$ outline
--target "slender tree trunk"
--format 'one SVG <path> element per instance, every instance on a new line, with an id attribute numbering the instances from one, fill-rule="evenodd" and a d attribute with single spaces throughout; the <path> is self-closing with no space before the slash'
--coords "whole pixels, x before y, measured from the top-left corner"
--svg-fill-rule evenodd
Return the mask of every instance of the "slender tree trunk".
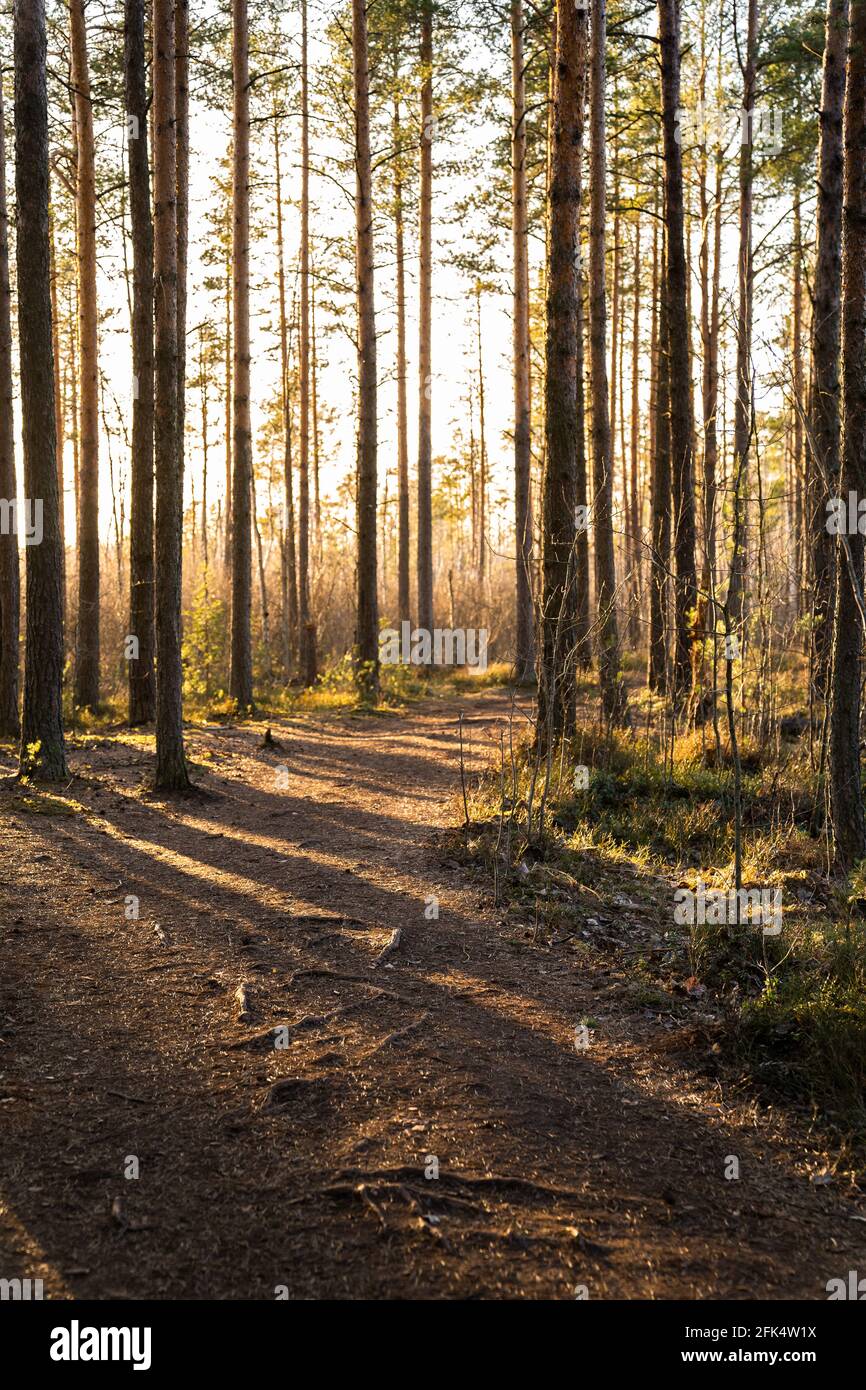
<path id="1" fill-rule="evenodd" d="M 419 263 L 419 401 L 417 583 L 418 627 L 433 633 L 432 484 L 431 400 L 432 396 L 432 360 L 431 337 L 432 302 L 432 148 L 434 136 L 433 101 L 433 19 L 432 0 L 421 0 L 420 62 L 421 66 L 421 125 L 419 226 L 420 240 Z"/>
<path id="2" fill-rule="evenodd" d="M 488 469 L 485 414 L 485 394 L 481 308 L 481 282 L 476 280 L 475 292 L 476 304 L 476 329 L 478 373 L 479 427 L 479 477 L 478 500 L 478 533 L 477 560 L 479 581 L 483 583 L 486 573 L 487 545 L 487 475 Z"/>
<path id="3" fill-rule="evenodd" d="M 576 501 L 580 522 L 576 530 L 575 589 L 575 637 L 577 649 L 577 665 L 584 670 L 590 669 L 592 654 L 590 608 L 590 571 L 588 491 L 585 404 L 585 278 L 581 269 L 577 274 L 576 343 Z"/>
<path id="4" fill-rule="evenodd" d="M 0 498 L 9 503 L 17 496 L 14 429 L 9 231 L 7 207 L 5 143 L 5 116 L 2 91 L 0 86 Z M 20 732 L 18 701 L 19 674 L 20 580 L 18 541 L 16 530 L 10 527 L 0 533 L 0 737 L 17 738 Z"/>
<path id="5" fill-rule="evenodd" d="M 300 436 L 298 570 L 299 612 L 299 644 L 302 680 L 306 686 L 312 686 L 317 678 L 316 634 L 310 607 L 310 573 L 309 550 L 310 525 L 309 489 L 310 434 L 310 261 L 309 198 L 309 135 L 307 29 L 307 0 L 302 0 L 301 91 L 301 226 L 300 271 L 301 304 L 300 309 Z"/>
<path id="6" fill-rule="evenodd" d="M 398 473 L 398 615 L 400 622 L 411 621 L 410 570 L 410 499 L 409 492 L 405 277 L 404 220 L 404 176 L 402 156 L 402 130 L 399 94 L 399 52 L 395 43 L 393 58 L 393 77 L 395 90 L 392 125 L 394 145 L 394 217 L 396 260 L 397 350 L 397 437 Z"/>
<path id="7" fill-rule="evenodd" d="M 183 791 L 190 785 L 183 744 L 181 614 L 183 480 L 179 442 L 177 309 L 178 281 L 175 33 L 173 0 L 154 0 L 153 18 L 154 221 L 154 284 L 155 322 L 154 345 L 154 427 L 156 495 L 155 558 L 156 710 L 156 789 L 164 791 Z"/>
<path id="8" fill-rule="evenodd" d="M 189 229 L 189 0 L 175 0 L 176 88 L 177 212 L 178 258 L 178 443 L 181 474 L 184 468 L 185 446 L 187 331 L 187 272 Z"/>
<path id="9" fill-rule="evenodd" d="M 804 439 L 803 420 L 806 407 L 802 347 L 802 238 L 800 189 L 795 188 L 793 203 L 793 236 L 792 257 L 793 263 L 792 310 L 792 367 L 794 399 L 792 473 L 794 504 L 794 528 L 795 614 L 799 614 L 802 605 L 804 568 L 803 561 L 803 486 L 804 472 L 803 451 Z"/>
<path id="10" fill-rule="evenodd" d="M 534 634 L 532 600 L 532 526 L 530 492 L 531 468 L 531 353 L 529 319 L 529 282 L 526 156 L 527 146 L 523 0 L 511 0 L 512 120 L 512 228 L 513 250 L 513 339 L 516 577 L 516 677 L 518 681 L 530 681 L 534 673 Z"/>
<path id="11" fill-rule="evenodd" d="M 379 678 L 376 509 L 377 497 L 377 385 L 372 187 L 369 98 L 369 68 L 365 0 L 352 0 L 353 73 L 355 116 L 356 212 L 356 261 L 358 312 L 358 395 L 357 530 L 358 534 L 357 589 L 356 678 L 361 699 L 374 703 L 377 698 Z"/>
<path id="12" fill-rule="evenodd" d="M 42 503 L 42 543 L 26 546 L 26 648 L 20 758 L 20 772 L 46 782 L 67 777 L 62 720 L 63 632 L 61 575 L 62 571 L 54 412 L 50 272 L 48 111 L 46 81 L 46 30 L 44 0 L 18 0 L 14 8 L 15 119 L 18 315 L 25 498 Z"/>
<path id="13" fill-rule="evenodd" d="M 205 327 L 202 323 L 199 330 L 199 374 L 201 397 L 202 482 L 201 517 L 205 593 L 207 597 L 209 558 L 208 517 L 208 450 L 209 446 L 208 373 L 210 365 L 205 344 Z"/>
<path id="14" fill-rule="evenodd" d="M 842 461 L 842 493 L 854 490 L 860 498 L 866 495 L 866 0 L 850 0 L 846 91 L 844 109 L 844 186 L 842 248 L 842 333 L 841 344 L 843 424 Z M 858 531 L 843 537 L 837 584 L 837 602 L 833 649 L 830 761 L 831 808 L 836 861 L 840 868 L 849 869 L 866 855 L 866 822 L 861 781 L 860 736 L 863 615 L 864 538 Z"/>
<path id="15" fill-rule="evenodd" d="M 814 280 L 809 446 L 809 520 L 814 572 L 814 609 L 812 665 L 814 694 L 820 703 L 829 689 L 833 612 L 835 604 L 836 545 L 827 528 L 827 498 L 839 494 L 840 448 L 839 358 L 840 326 L 843 153 L 843 106 L 845 91 L 845 58 L 848 0 L 828 0 L 820 120 L 820 139 L 817 187 L 817 244 Z"/>
<path id="16" fill-rule="evenodd" d="M 284 447 L 284 464 L 283 473 L 286 519 L 286 531 L 284 543 L 285 594 L 283 616 L 286 676 L 290 676 L 297 650 L 298 614 L 298 598 L 295 544 L 295 528 L 289 368 L 288 327 L 286 300 L 281 170 L 278 117 L 274 117 L 274 152 L 276 179 L 276 217 L 280 330 L 282 424 Z"/>
<path id="17" fill-rule="evenodd" d="M 234 354 L 232 490 L 232 615 L 230 693 L 240 712 L 250 711 L 253 704 L 251 633 L 250 617 L 252 580 L 251 530 L 252 444 L 250 417 L 249 208 L 250 119 L 249 110 L 249 46 L 247 0 L 232 0 L 233 140 L 233 216 L 232 245 Z"/>
<path id="18" fill-rule="evenodd" d="M 600 685 L 604 717 L 609 724 L 619 724 L 627 718 L 625 694 L 620 672 L 620 657 L 616 605 L 616 586 L 613 535 L 613 465 L 606 355 L 606 334 L 607 314 L 605 281 L 606 181 L 606 142 L 605 101 L 606 81 L 606 0 L 596 0 L 593 10 L 590 117 L 592 133 L 590 177 L 590 256 L 589 260 L 593 476 L 593 528 L 595 547 L 596 595 Z"/>
<path id="19" fill-rule="evenodd" d="M 640 580 L 639 488 L 640 414 L 639 390 L 641 275 L 641 225 L 639 214 L 635 223 L 635 244 L 633 274 L 633 309 L 632 324 L 630 476 L 628 508 L 629 526 L 629 641 L 636 648 L 639 638 Z"/>
<path id="20" fill-rule="evenodd" d="M 71 438 L 73 453 L 73 489 L 74 511 L 77 543 L 77 528 L 79 512 L 80 464 L 78 396 L 77 310 L 75 306 L 75 293 L 70 285 L 68 309 L 68 352 L 69 366 Z"/>
<path id="21" fill-rule="evenodd" d="M 254 480 L 251 480 L 251 516 L 253 531 L 255 536 L 259 584 L 262 627 L 262 640 L 264 673 L 267 680 L 271 680 L 272 674 L 270 636 L 270 617 L 265 570 L 264 552 L 260 525 L 258 520 L 256 492 Z"/>
<path id="22" fill-rule="evenodd" d="M 128 660 L 128 716 L 132 726 L 152 721 L 155 713 L 153 506 L 154 442 L 153 404 L 153 237 L 148 150 L 148 102 L 145 39 L 145 0 L 125 0 L 125 39 L 124 62 L 128 139 L 129 182 L 133 269 L 132 347 L 134 386 L 132 412 L 130 552 L 130 634 L 138 640 L 138 654 Z"/>
<path id="23" fill-rule="evenodd" d="M 655 693 L 667 693 L 667 632 L 671 521 L 671 454 L 670 450 L 669 331 L 666 295 L 661 294 L 659 310 L 655 412 L 655 446 L 652 463 L 651 498 L 651 523 L 652 535 L 650 593 L 650 623 L 648 673 L 648 685 Z M 665 283 L 665 246 L 663 241 L 661 260 L 661 283 Z"/>
<path id="24" fill-rule="evenodd" d="M 662 113 L 664 148 L 666 244 L 666 268 L 665 291 L 668 303 L 671 472 L 675 574 L 675 647 L 673 669 L 673 695 L 679 700 L 690 690 L 692 675 L 691 654 L 697 596 L 696 592 L 692 409 L 684 222 L 682 152 L 677 136 L 677 113 L 680 106 L 680 27 L 677 0 L 659 0 L 659 34 L 661 53 Z"/>
<path id="25" fill-rule="evenodd" d="M 320 439 L 318 401 L 318 351 L 316 325 L 316 279 L 314 249 L 315 239 L 311 237 L 310 248 L 311 274 L 310 297 L 310 391 L 312 446 L 312 465 L 314 489 L 314 522 L 315 550 L 318 567 L 322 562 L 322 540 L 320 484 Z"/>
<path id="26" fill-rule="evenodd" d="M 54 397 L 59 506 L 59 519 L 61 539 L 62 573 L 61 578 L 64 625 L 66 621 L 66 559 L 64 477 L 64 450 L 65 446 L 64 431 L 65 424 L 63 390 L 61 375 L 60 324 L 59 319 L 54 217 L 50 205 L 49 211 L 51 278 L 52 345 L 54 360 Z"/>
<path id="27" fill-rule="evenodd" d="M 611 457 L 615 483 L 615 461 L 617 447 L 618 399 L 620 384 L 618 371 L 620 344 L 621 259 L 619 161 L 618 137 L 616 124 L 618 101 L 618 94 L 615 89 L 614 102 L 614 135 L 612 144 L 613 186 L 613 248 L 611 272 L 609 401 Z M 615 496 L 615 487 L 611 491 Z"/>
<path id="28" fill-rule="evenodd" d="M 741 141 L 739 178 L 740 196 L 739 231 L 736 397 L 733 447 L 735 528 L 742 541 L 732 559 L 726 605 L 731 626 L 743 623 L 746 607 L 746 571 L 748 551 L 748 500 L 750 443 L 752 423 L 751 400 L 751 349 L 753 274 L 752 245 L 752 195 L 753 169 L 751 133 Z M 757 0 L 748 0 L 748 24 L 743 79 L 742 116 L 749 122 L 755 106 L 757 31 Z"/>
<path id="29" fill-rule="evenodd" d="M 225 510 L 224 533 L 224 568 L 227 580 L 231 573 L 232 559 L 232 412 L 232 274 L 229 254 L 226 265 L 224 305 L 224 385 L 225 419 L 224 435 L 225 445 Z"/>
<path id="30" fill-rule="evenodd" d="M 546 454 L 542 501 L 542 676 L 539 692 L 539 736 L 545 746 L 571 732 L 575 711 L 575 610 L 577 414 L 577 257 L 579 246 L 580 172 L 583 134 L 587 35 L 586 16 L 567 0 L 559 0 L 557 7 L 552 119 L 551 172 L 549 188 L 549 219 L 545 401 Z"/>
<path id="31" fill-rule="evenodd" d="M 716 566 L 716 499 L 718 455 L 719 302 L 722 211 L 722 150 L 717 146 L 715 153 L 715 181 L 712 218 L 713 234 L 713 269 L 710 277 L 710 213 L 709 174 L 705 135 L 701 149 L 700 183 L 701 239 L 699 260 L 701 287 L 701 335 L 703 351 L 702 373 L 704 545 L 702 587 L 708 593 L 715 582 Z M 706 83 L 705 79 L 706 61 L 704 56 L 701 81 L 701 103 L 705 103 Z"/>
<path id="32" fill-rule="evenodd" d="M 70 41 L 77 135 L 77 179 L 76 183 L 79 301 L 80 421 L 80 460 L 78 537 L 78 605 L 74 697 L 76 706 L 95 710 L 99 700 L 100 632 L 100 601 L 98 495 L 98 451 L 99 433 L 98 410 L 98 331 L 96 285 L 96 205 L 94 133 L 84 9 L 84 0 L 70 0 Z"/>

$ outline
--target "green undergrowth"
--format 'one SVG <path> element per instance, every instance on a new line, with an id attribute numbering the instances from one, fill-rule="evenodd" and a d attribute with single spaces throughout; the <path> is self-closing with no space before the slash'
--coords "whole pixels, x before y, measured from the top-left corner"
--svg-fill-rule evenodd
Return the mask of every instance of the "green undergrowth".
<path id="1" fill-rule="evenodd" d="M 717 750 L 711 729 L 694 731 L 661 749 L 658 738 L 632 731 L 608 736 L 588 726 L 541 762 L 514 729 L 504 735 L 502 760 L 467 786 L 468 820 L 451 851 L 488 871 L 505 923 L 525 923 L 527 940 L 578 952 L 600 949 L 614 956 L 635 989 L 697 1008 L 710 1004 L 722 1021 L 726 1056 L 761 1086 L 817 1109 L 837 1129 L 866 1139 L 866 865 L 844 883 L 831 875 L 807 739 L 762 744 L 746 737 L 742 749 L 742 888 L 781 893 L 781 934 L 771 937 L 750 921 L 676 921 L 677 892 L 730 893 L 734 886 L 735 835 L 733 761 L 725 740 Z"/>

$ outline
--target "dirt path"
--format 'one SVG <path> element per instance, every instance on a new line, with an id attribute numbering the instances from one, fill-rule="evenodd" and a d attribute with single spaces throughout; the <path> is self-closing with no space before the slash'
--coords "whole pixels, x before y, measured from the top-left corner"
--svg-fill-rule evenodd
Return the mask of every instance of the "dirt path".
<path id="1" fill-rule="evenodd" d="M 0 789 L 0 1274 L 44 1278 L 46 1297 L 274 1298 L 279 1286 L 292 1298 L 472 1297 L 761 1298 L 824 1298 L 826 1280 L 866 1266 L 862 1209 L 842 1185 L 809 1182 L 815 1158 L 782 1122 L 676 1060 L 657 1024 L 619 994 L 615 970 L 513 939 L 484 905 L 489 889 L 442 855 L 434 835 L 457 817 L 457 712 L 469 719 L 475 760 L 486 756 L 508 707 L 503 693 L 426 704 L 401 717 L 292 720 L 272 728 L 283 749 L 261 750 L 262 728 L 191 730 L 189 744 L 206 797 L 175 804 L 153 799 L 144 789 L 149 759 L 140 741 L 110 740 L 73 753 L 75 814 L 37 814 L 10 780 Z M 575 1025 L 589 1015 L 595 1024 L 589 1050 L 575 1050 Z M 376 964 L 395 927 L 403 933 L 399 949 Z M 740 1180 L 725 1180 L 730 1155 L 739 1159 Z"/>

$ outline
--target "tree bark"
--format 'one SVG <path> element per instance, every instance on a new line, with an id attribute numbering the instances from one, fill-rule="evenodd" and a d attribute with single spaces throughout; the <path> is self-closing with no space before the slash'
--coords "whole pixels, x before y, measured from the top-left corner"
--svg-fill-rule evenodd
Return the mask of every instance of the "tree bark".
<path id="1" fill-rule="evenodd" d="M 802 346 L 803 297 L 801 195 L 799 187 L 794 190 L 793 210 L 792 284 L 792 364 L 794 407 L 793 413 L 792 484 L 791 492 L 794 500 L 794 545 L 793 549 L 795 586 L 794 601 L 794 613 L 799 616 L 802 606 L 804 587 L 803 487 L 804 477 L 803 449 L 804 441 L 803 419 L 806 408 Z"/>
<path id="2" fill-rule="evenodd" d="M 232 249 L 234 346 L 233 361 L 232 551 L 232 614 L 230 692 L 239 712 L 247 712 L 253 707 L 251 633 L 252 544 L 251 536 L 252 439 L 250 417 L 249 204 L 250 126 L 249 103 L 249 48 L 247 0 L 232 0 L 233 145 L 233 208 Z"/>
<path id="3" fill-rule="evenodd" d="M 178 444 L 181 474 L 184 468 L 185 448 L 187 333 L 187 286 L 189 223 L 189 0 L 175 0 L 175 48 L 177 183 L 178 293 Z"/>
<path id="4" fill-rule="evenodd" d="M 9 230 L 7 206 L 5 140 L 5 116 L 2 91 L 0 86 L 0 498 L 9 503 L 17 496 L 15 464 L 10 270 L 9 259 Z M 20 575 L 17 531 L 11 527 L 0 533 L 0 735 L 16 739 L 20 732 L 18 700 L 19 684 Z"/>
<path id="5" fill-rule="evenodd" d="M 393 58 L 393 75 L 395 90 L 392 125 L 394 145 L 394 211 L 397 326 L 397 429 L 398 495 L 398 616 L 400 623 L 411 620 L 410 569 L 410 499 L 409 492 L 405 276 L 404 221 L 404 175 L 402 155 L 402 127 L 399 94 L 399 53 L 395 42 Z"/>
<path id="6" fill-rule="evenodd" d="M 476 279 L 475 289 L 476 309 L 476 337 L 478 372 L 479 432 L 478 523 L 477 563 L 479 583 L 483 585 L 485 579 L 487 566 L 487 509 L 488 467 L 486 436 L 486 419 L 481 302 L 481 281 Z"/>
<path id="7" fill-rule="evenodd" d="M 26 547 L 26 648 L 20 758 L 20 772 L 40 780 L 59 780 L 68 777 L 62 723 L 63 630 L 62 609 L 62 564 L 56 460 L 56 432 L 53 403 L 53 362 L 50 279 L 48 114 L 46 82 L 46 32 L 44 0 L 17 0 L 14 10 L 15 119 L 18 315 L 25 498 L 42 502 L 42 541 Z"/>
<path id="8" fill-rule="evenodd" d="M 76 188 L 78 277 L 79 281 L 80 457 L 78 537 L 78 604 L 74 693 L 75 705 L 81 708 L 96 709 L 99 699 L 100 635 L 100 601 L 98 491 L 99 396 L 97 299 L 96 290 L 96 205 L 94 133 L 84 6 L 84 0 L 70 0 L 71 75 L 74 92 L 77 140 L 77 173 Z"/>
<path id="9" fill-rule="evenodd" d="M 604 717 L 609 724 L 620 724 L 627 718 L 625 693 L 620 672 L 619 637 L 616 610 L 616 586 L 613 535 L 613 466 L 606 353 L 607 314 L 605 277 L 606 193 L 606 132 L 605 109 L 606 73 L 606 0 L 598 0 L 593 9 L 591 80 L 590 250 L 589 263 L 593 479 L 593 528 L 595 555 L 597 623 L 600 685 Z"/>
<path id="10" fill-rule="evenodd" d="M 541 607 L 542 666 L 539 694 L 539 733 L 545 746 L 571 733 L 575 712 L 575 672 L 576 650 L 575 615 L 577 416 L 577 302 L 580 194 L 580 162 L 582 157 L 587 41 L 586 16 L 567 0 L 557 1 L 552 117 L 546 321 L 545 425 L 546 443 L 542 496 L 542 584 Z"/>
<path id="11" fill-rule="evenodd" d="M 352 0 L 353 74 L 355 115 L 356 213 L 356 274 L 357 278 L 359 405 L 357 452 L 357 530 L 358 534 L 357 585 L 356 677 L 360 698 L 372 704 L 378 697 L 379 660 L 378 653 L 377 540 L 377 384 L 372 187 L 369 98 L 369 67 L 365 0 Z"/>
<path id="12" fill-rule="evenodd" d="M 130 634 L 138 639 L 138 655 L 128 661 L 128 718 L 132 726 L 152 721 L 155 711 L 154 630 L 153 485 L 154 466 L 153 377 L 153 237 L 148 150 L 148 103 L 145 40 L 145 0 L 125 0 L 125 31 L 124 64 L 128 138 L 129 183 L 133 270 L 132 347 L 134 383 L 131 446 L 130 588 Z"/>
<path id="13" fill-rule="evenodd" d="M 178 261 L 175 34 L 173 0 L 153 0 L 154 279 L 155 324 L 154 421 L 156 502 L 155 546 L 156 718 L 156 789 L 164 791 L 184 791 L 190 786 L 183 744 L 181 615 L 183 479 L 179 441 L 178 372 Z"/>
<path id="14" fill-rule="evenodd" d="M 692 408 L 684 221 L 682 151 L 677 136 L 677 113 L 680 106 L 680 21 L 677 0 L 659 0 L 659 34 L 661 57 L 662 114 L 665 184 L 666 254 L 665 290 L 668 303 L 671 472 L 675 574 L 675 635 L 672 695 L 679 700 L 690 690 L 692 676 L 691 654 L 697 595 L 696 590 Z"/>
<path id="15" fill-rule="evenodd" d="M 66 623 L 66 543 L 65 538 L 64 441 L 65 413 L 63 387 L 61 376 L 60 327 L 58 304 L 58 291 L 55 240 L 55 227 L 52 207 L 49 203 L 49 211 L 52 331 L 52 345 L 54 360 L 54 399 L 56 434 L 56 458 L 57 464 L 62 567 L 61 580 L 64 628 Z"/>
<path id="16" fill-rule="evenodd" d="M 751 358 L 753 277 L 752 241 L 752 199 L 753 167 L 751 138 L 746 138 L 741 141 L 739 175 L 740 208 L 739 220 L 738 293 L 736 389 L 733 449 L 735 529 L 741 540 L 733 555 L 726 604 L 729 621 L 733 628 L 743 623 L 746 607 L 746 571 L 748 552 L 748 490 L 750 443 L 752 423 Z M 743 77 L 742 113 L 748 122 L 755 105 L 757 28 L 757 0 L 749 0 L 747 37 Z"/>
<path id="17" fill-rule="evenodd" d="M 302 33 L 301 54 L 301 210 L 300 281 L 301 296 L 300 315 L 300 433 L 298 537 L 299 646 L 303 685 L 312 686 L 317 678 L 316 635 L 310 608 L 310 517 L 309 494 L 310 432 L 310 240 L 309 217 L 309 135 L 307 1 L 301 0 Z"/>
<path id="18" fill-rule="evenodd" d="M 648 685 L 651 690 L 659 694 L 667 692 L 667 633 L 671 521 L 670 505 L 671 479 L 669 375 L 669 332 L 666 295 L 662 294 L 659 303 L 657 358 L 657 376 L 655 396 L 655 445 L 652 463 L 651 496 L 651 521 L 652 537 L 650 583 L 650 622 L 648 668 Z M 665 246 L 663 241 L 661 256 L 661 282 L 665 284 Z"/>
<path id="19" fill-rule="evenodd" d="M 701 287 L 701 336 L 703 352 L 702 372 L 704 547 L 702 587 L 708 593 L 714 585 L 716 573 L 716 497 L 718 457 L 719 299 L 721 243 L 722 191 L 722 152 L 718 146 L 715 152 L 715 183 L 713 195 L 713 268 L 710 276 L 710 212 L 709 173 L 705 133 L 700 154 L 700 189 L 701 237 L 699 259 Z M 702 26 L 702 60 L 700 99 L 703 109 L 706 93 L 706 54 Z"/>
<path id="20" fill-rule="evenodd" d="M 641 224 L 639 213 L 635 222 L 635 241 L 633 271 L 633 293 L 630 428 L 630 482 L 628 498 L 629 570 L 629 641 L 636 648 L 639 638 L 640 583 L 639 488 L 640 412 L 639 389 L 641 278 Z"/>
<path id="21" fill-rule="evenodd" d="M 529 681 L 533 678 L 535 662 L 532 596 L 532 526 L 530 492 L 531 470 L 531 354 L 529 320 L 529 284 L 526 155 L 527 147 L 523 0 L 511 0 L 512 120 L 512 228 L 513 250 L 513 351 L 516 564 L 516 680 Z M 577 425 L 582 429 L 582 415 Z"/>
<path id="22" fill-rule="evenodd" d="M 854 489 L 860 498 L 866 495 L 866 0 L 850 0 L 846 91 L 844 109 L 844 185 L 842 251 L 842 333 L 841 344 L 843 424 L 842 461 L 842 494 Z M 863 599 L 864 537 L 857 531 L 841 538 L 833 651 L 830 762 L 831 809 L 836 863 L 846 871 L 866 855 L 866 824 L 861 783 L 860 744 L 860 701 L 863 633 L 862 605 Z"/>
<path id="23" fill-rule="evenodd" d="M 431 429 L 432 367 L 431 330 L 432 308 L 432 148 L 434 136 L 432 72 L 433 64 L 433 19 L 432 0 L 421 0 L 420 60 L 421 68 L 421 127 L 419 227 L 419 392 L 417 584 L 418 625 L 432 634 L 433 623 L 432 492 L 432 452 Z"/>
<path id="24" fill-rule="evenodd" d="M 827 529 L 827 498 L 840 492 L 840 379 L 839 372 L 843 159 L 843 105 L 845 93 L 845 55 L 848 0 L 828 0 L 820 118 L 820 138 L 817 186 L 817 235 L 812 332 L 812 364 L 809 442 L 809 519 L 814 571 L 814 605 L 812 665 L 814 694 L 822 702 L 829 688 L 835 586 L 836 546 Z"/>
<path id="25" fill-rule="evenodd" d="M 276 185 L 276 219 L 280 332 L 282 425 L 284 446 L 283 480 L 285 501 L 284 576 L 284 590 L 283 617 L 286 678 L 290 676 L 297 654 L 298 607 L 297 570 L 296 564 L 292 436 L 289 368 L 288 325 L 286 305 L 281 169 L 278 116 L 274 116 L 274 150 Z"/>
<path id="26" fill-rule="evenodd" d="M 575 588 L 575 633 L 577 664 L 583 670 L 590 669 L 592 654 L 590 608 L 590 575 L 588 490 L 585 404 L 585 278 L 581 269 L 577 276 L 576 338 L 576 503 L 582 522 L 576 533 Z"/>

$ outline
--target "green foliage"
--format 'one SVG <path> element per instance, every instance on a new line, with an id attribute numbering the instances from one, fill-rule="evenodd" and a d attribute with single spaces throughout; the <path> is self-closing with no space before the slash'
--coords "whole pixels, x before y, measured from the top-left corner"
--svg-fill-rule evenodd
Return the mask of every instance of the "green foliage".
<path id="1" fill-rule="evenodd" d="M 225 641 L 228 628 L 228 611 L 226 602 L 208 589 L 208 578 L 205 573 L 196 589 L 191 609 L 185 616 L 183 651 L 184 685 L 184 698 L 195 701 L 208 700 L 215 695 L 219 696 L 218 683 L 225 680 Z"/>
<path id="2" fill-rule="evenodd" d="M 847 928 L 828 931 L 816 952 L 807 960 L 792 960 L 769 978 L 759 998 L 745 1001 L 740 1017 L 737 1041 L 739 1054 L 748 1060 L 755 1073 L 781 1090 L 815 1102 L 847 1124 L 866 1128 L 866 934 L 861 921 L 854 932 Z"/>

